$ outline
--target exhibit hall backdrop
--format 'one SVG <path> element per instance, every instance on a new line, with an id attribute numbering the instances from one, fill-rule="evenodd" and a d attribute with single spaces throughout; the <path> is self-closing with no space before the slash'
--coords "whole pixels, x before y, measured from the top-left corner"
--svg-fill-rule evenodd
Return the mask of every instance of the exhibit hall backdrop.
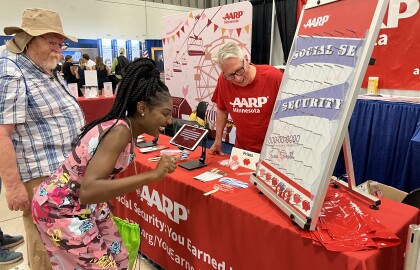
<path id="1" fill-rule="evenodd" d="M 246 55 L 250 58 L 251 47 L 252 5 L 248 2 L 241 2 L 233 4 L 164 17 L 162 24 L 162 39 L 165 64 L 165 82 L 174 98 L 174 106 L 173 117 L 187 119 L 193 110 L 194 111 L 200 101 L 207 101 L 211 104 L 208 109 L 207 119 L 212 129 L 215 127 L 216 107 L 210 102 L 221 70 L 211 59 L 212 54 L 218 50 L 223 44 L 229 41 L 234 41 L 240 46 Z M 234 124 L 229 118 L 224 134 L 224 140 L 231 143 L 235 140 L 235 129 Z"/>
<path id="2" fill-rule="evenodd" d="M 368 67 L 362 87 L 366 88 L 367 84 L 367 77 L 372 76 L 379 77 L 379 89 L 386 89 L 415 90 L 420 90 L 420 60 L 420 37 L 417 33 L 420 26 L 420 0 L 390 0 L 388 8 L 382 23 L 381 29 L 377 38 L 372 56 L 376 61 L 375 65 Z M 299 7 L 298 12 L 305 3 L 306 5 L 307 0 L 299 0 Z"/>

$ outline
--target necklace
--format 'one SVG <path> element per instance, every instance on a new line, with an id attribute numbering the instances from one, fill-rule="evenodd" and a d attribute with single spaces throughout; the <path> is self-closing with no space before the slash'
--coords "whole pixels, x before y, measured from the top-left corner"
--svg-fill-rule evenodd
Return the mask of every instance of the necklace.
<path id="1" fill-rule="evenodd" d="M 135 156 L 134 152 L 133 150 L 135 145 L 134 143 L 134 139 L 132 129 L 132 125 L 131 121 L 127 116 L 126 120 L 127 119 L 129 123 L 129 127 L 131 136 L 131 153 L 129 154 L 133 154 Z M 136 176 L 138 174 L 137 171 L 136 162 L 133 157 L 134 163 L 134 167 Z"/>

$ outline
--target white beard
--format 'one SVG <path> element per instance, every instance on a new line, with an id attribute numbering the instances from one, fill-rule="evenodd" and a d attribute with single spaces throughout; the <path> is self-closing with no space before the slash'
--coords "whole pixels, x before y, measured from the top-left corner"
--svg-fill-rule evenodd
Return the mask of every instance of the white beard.
<path id="1" fill-rule="evenodd" d="M 55 52 L 51 52 L 47 60 L 42 64 L 41 68 L 45 70 L 50 70 L 55 69 L 59 61 L 60 56 L 61 55 Z"/>

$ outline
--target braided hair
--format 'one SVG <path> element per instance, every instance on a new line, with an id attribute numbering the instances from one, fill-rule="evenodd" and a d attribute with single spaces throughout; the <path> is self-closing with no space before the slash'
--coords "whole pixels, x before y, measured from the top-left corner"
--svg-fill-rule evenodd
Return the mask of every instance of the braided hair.
<path id="1" fill-rule="evenodd" d="M 76 146 L 87 132 L 100 123 L 108 121 L 112 119 L 118 119 L 109 130 L 123 117 L 134 115 L 137 109 L 137 102 L 142 101 L 151 109 L 160 102 L 164 102 L 171 99 L 168 88 L 160 79 L 160 74 L 156 67 L 154 60 L 147 58 L 140 58 L 135 60 L 125 67 L 125 74 L 120 84 L 114 104 L 110 111 L 104 116 L 91 122 L 82 128 L 81 132 L 75 139 L 72 144 L 72 148 Z"/>

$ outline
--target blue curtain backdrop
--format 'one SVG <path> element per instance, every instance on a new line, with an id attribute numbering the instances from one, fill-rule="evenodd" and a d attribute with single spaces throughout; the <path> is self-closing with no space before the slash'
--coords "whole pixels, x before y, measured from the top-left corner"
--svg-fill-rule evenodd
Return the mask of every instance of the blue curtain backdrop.
<path id="1" fill-rule="evenodd" d="M 374 180 L 397 188 L 408 192 L 416 188 L 420 188 L 420 104 L 415 104 L 399 102 L 374 101 L 370 100 L 358 100 L 355 107 L 349 126 L 349 134 L 355 173 L 356 183 L 359 184 L 367 180 Z M 340 153 L 334 173 L 334 175 L 339 176 L 345 173 L 344 160 Z"/>
<path id="2" fill-rule="evenodd" d="M 158 39 L 146 39 L 145 42 L 145 48 L 147 49 L 149 56 L 149 58 L 152 58 L 152 47 L 163 47 L 162 42 L 162 40 Z"/>

